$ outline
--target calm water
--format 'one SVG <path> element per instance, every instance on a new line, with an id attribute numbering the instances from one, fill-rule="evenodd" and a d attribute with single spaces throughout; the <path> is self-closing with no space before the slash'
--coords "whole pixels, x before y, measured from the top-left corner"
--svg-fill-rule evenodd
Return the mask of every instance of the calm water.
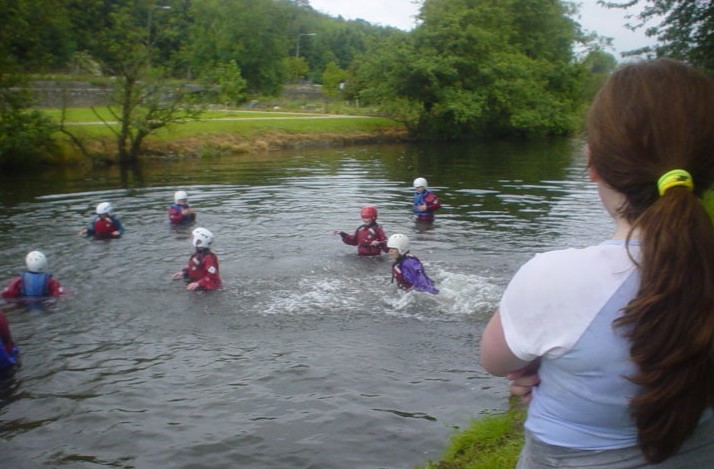
<path id="1" fill-rule="evenodd" d="M 22 353 L 23 367 L 0 383 L 0 449 L 4 467 L 239 468 L 409 468 L 439 458 L 452 432 L 482 415 L 506 408 L 506 381 L 488 376 L 478 365 L 478 338 L 506 283 L 519 265 L 538 251 L 567 246 L 584 246 L 607 237 L 612 227 L 587 176 L 577 141 L 540 144 L 381 146 L 300 150 L 286 153 L 161 164 L 123 175 L 116 170 L 49 172 L 11 178 L 0 175 L 0 281 L 5 283 L 23 268 L 25 253 L 38 248 L 48 255 L 51 270 L 71 294 L 42 309 L 3 305 Z M 358 258 L 354 247 L 343 245 L 332 230 L 352 231 L 360 224 L 359 209 L 365 203 L 377 203 L 386 234 L 401 232 L 411 236 L 413 250 L 442 291 L 438 296 L 399 292 L 391 283 L 388 258 Z M 187 190 L 201 225 L 213 232 L 225 287 L 210 293 L 187 292 L 169 276 L 184 266 L 191 252 L 190 227 L 174 229 L 167 224 L 166 209 L 176 189 Z M 99 201 L 111 201 L 128 231 L 122 239 L 103 243 L 76 237 Z M 424 175 L 444 202 L 435 224 L 425 229 L 411 220 L 411 180 Z"/>

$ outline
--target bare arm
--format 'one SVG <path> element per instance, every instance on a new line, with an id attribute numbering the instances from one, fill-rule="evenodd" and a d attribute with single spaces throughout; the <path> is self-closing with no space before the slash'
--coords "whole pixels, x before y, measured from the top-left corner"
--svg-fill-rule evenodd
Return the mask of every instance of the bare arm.
<path id="1" fill-rule="evenodd" d="M 502 325 L 499 311 L 497 310 L 492 317 L 482 335 L 480 350 L 481 354 L 481 364 L 486 371 L 497 376 L 505 376 L 510 372 L 526 367 L 531 362 L 523 361 L 513 354 L 506 341 Z"/>

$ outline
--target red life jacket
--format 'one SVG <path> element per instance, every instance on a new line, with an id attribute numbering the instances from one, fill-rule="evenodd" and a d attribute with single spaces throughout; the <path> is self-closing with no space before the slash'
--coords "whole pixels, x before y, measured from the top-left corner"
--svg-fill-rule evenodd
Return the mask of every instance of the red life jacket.
<path id="1" fill-rule="evenodd" d="M 184 271 L 184 277 L 189 282 L 199 282 L 200 287 L 207 290 L 215 289 L 221 286 L 221 281 L 220 277 L 217 257 L 213 252 L 201 250 L 200 252 L 195 252 L 188 261 L 188 266 Z"/>
<path id="2" fill-rule="evenodd" d="M 105 239 L 113 237 L 112 233 L 118 230 L 110 218 L 103 218 L 99 217 L 95 220 L 94 227 L 94 234 L 95 238 L 100 239 Z"/>
<path id="3" fill-rule="evenodd" d="M 359 226 L 353 235 L 341 232 L 342 239 L 345 244 L 358 246 L 358 254 L 364 256 L 379 255 L 382 251 L 387 252 L 386 243 L 387 238 L 381 227 L 376 222 L 369 225 L 364 225 Z M 380 241 L 380 244 L 374 246 L 370 243 L 374 241 Z"/>
<path id="4" fill-rule="evenodd" d="M 406 291 L 410 290 L 414 286 L 404 278 L 403 273 L 401 269 L 402 264 L 407 257 L 412 257 L 416 259 L 416 257 L 410 254 L 406 254 L 400 257 L 397 261 L 393 263 L 392 268 L 392 283 L 396 280 L 398 287 Z"/>

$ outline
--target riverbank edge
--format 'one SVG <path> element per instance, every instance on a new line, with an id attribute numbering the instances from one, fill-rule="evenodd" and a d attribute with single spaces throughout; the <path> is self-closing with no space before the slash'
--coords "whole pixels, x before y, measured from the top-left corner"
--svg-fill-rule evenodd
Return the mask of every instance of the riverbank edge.
<path id="1" fill-rule="evenodd" d="M 517 398 L 511 397 L 509 401 L 509 409 L 502 413 L 492 414 L 475 420 L 466 428 L 455 433 L 451 436 L 449 445 L 445 448 L 441 461 L 430 461 L 421 469 L 512 469 L 516 464 L 524 442 L 524 431 L 523 427 L 528 408 L 519 402 Z"/>
<path id="2" fill-rule="evenodd" d="M 146 161 L 174 160 L 217 157 L 235 154 L 262 154 L 290 149 L 332 147 L 389 143 L 401 143 L 414 142 L 405 128 L 396 127 L 350 132 L 323 132 L 293 133 L 277 130 L 265 131 L 253 136 L 247 137 L 238 133 L 227 133 L 204 135 L 196 135 L 173 138 L 149 138 L 144 141 L 140 159 Z M 116 141 L 112 138 L 91 138 L 83 142 L 92 163 L 114 164 L 118 162 L 116 156 Z M 67 141 L 62 144 L 62 164 L 81 164 L 89 162 L 76 146 Z"/>
<path id="3" fill-rule="evenodd" d="M 405 129 L 392 128 L 370 131 L 365 131 L 337 133 L 331 132 L 291 133 L 280 131 L 268 131 L 256 136 L 250 137 L 234 134 L 224 134 L 184 137 L 170 141 L 161 141 L 147 142 L 145 150 L 147 155 L 176 156 L 203 156 L 208 151 L 214 151 L 232 153 L 263 153 L 288 149 L 311 147 L 355 145 L 385 143 L 395 143 L 411 141 Z"/>

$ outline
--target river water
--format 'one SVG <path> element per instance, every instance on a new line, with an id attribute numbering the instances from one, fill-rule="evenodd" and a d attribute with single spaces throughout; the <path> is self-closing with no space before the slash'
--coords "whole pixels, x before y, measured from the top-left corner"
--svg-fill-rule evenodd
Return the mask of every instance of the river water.
<path id="1" fill-rule="evenodd" d="M 506 409 L 507 383 L 484 372 L 478 364 L 478 338 L 512 273 L 537 251 L 595 243 L 609 235 L 613 226 L 598 202 L 595 187 L 587 179 L 580 143 L 571 140 L 531 144 L 449 145 L 384 145 L 312 149 L 145 165 L 140 172 L 122 174 L 117 170 L 53 170 L 20 176 L 0 175 L 0 280 L 5 283 L 23 268 L 25 253 L 38 248 L 48 256 L 51 271 L 70 293 L 53 303 L 41 305 L 2 304 L 22 354 L 23 366 L 0 382 L 0 448 L 4 467 L 237 468 L 409 468 L 439 459 L 452 433 L 486 414 Z M 359 258 L 354 247 L 343 245 L 332 230 L 352 231 L 360 224 L 359 209 L 364 203 L 376 203 L 386 235 L 401 232 L 412 238 L 412 250 L 441 289 L 439 296 L 399 292 L 391 282 L 388 258 Z M 187 190 L 200 225 L 213 231 L 224 287 L 216 292 L 189 292 L 170 276 L 184 266 L 191 253 L 190 227 L 171 228 L 165 212 L 177 189 Z M 100 201 L 110 201 L 127 229 L 123 239 L 92 242 L 76 236 Z M 433 225 L 417 225 L 411 215 L 412 179 L 425 176 L 444 204 Z"/>

